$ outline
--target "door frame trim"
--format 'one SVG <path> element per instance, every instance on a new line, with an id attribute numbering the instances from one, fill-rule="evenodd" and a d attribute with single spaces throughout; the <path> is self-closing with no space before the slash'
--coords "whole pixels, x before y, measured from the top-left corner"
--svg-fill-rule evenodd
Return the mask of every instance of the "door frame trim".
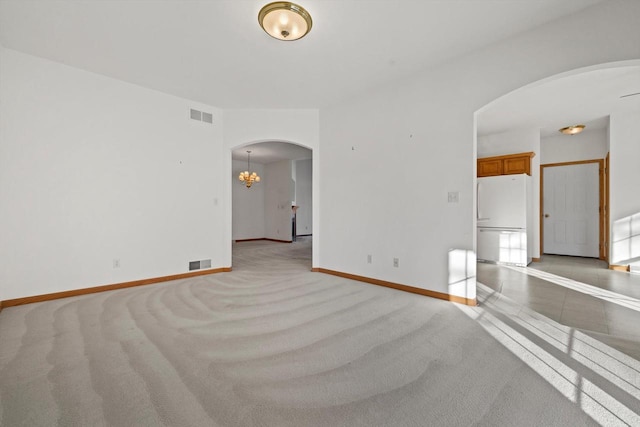
<path id="1" fill-rule="evenodd" d="M 604 240 L 603 244 L 604 248 L 604 260 L 608 262 L 610 258 L 609 256 L 610 252 L 609 248 L 610 230 L 610 154 L 608 151 L 604 161 L 604 189 L 605 193 L 604 200 L 605 205 L 603 213 L 605 217 L 604 220 Z"/>
<path id="2" fill-rule="evenodd" d="M 604 260 L 608 259 L 606 249 L 608 246 L 608 232 L 606 229 L 606 218 L 605 205 L 608 209 L 608 204 L 605 203 L 605 180 L 604 159 L 587 160 L 567 162 L 544 164 L 540 164 L 540 210 L 539 214 L 540 232 L 540 249 L 541 257 L 544 253 L 544 168 L 550 167 L 569 166 L 583 164 L 597 163 L 599 167 L 599 175 L 598 179 L 599 183 L 599 208 L 598 212 L 599 220 L 599 259 Z"/>

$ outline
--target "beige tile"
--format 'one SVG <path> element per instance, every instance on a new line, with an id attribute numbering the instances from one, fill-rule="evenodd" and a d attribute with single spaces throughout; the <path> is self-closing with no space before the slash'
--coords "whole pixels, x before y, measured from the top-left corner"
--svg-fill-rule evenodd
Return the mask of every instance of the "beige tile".
<path id="1" fill-rule="evenodd" d="M 604 317 L 605 314 L 604 301 L 600 299 L 593 297 L 587 296 L 582 294 L 574 295 L 577 293 L 569 293 L 565 299 L 564 302 L 563 308 L 569 310 L 591 312 L 596 313 Z"/>
<path id="2" fill-rule="evenodd" d="M 608 333 L 609 330 L 606 318 L 603 313 L 595 313 L 592 311 L 563 309 L 561 314 L 560 321 L 564 325 L 581 329 L 590 330 L 603 333 Z"/>
<path id="3" fill-rule="evenodd" d="M 561 315 L 562 311 L 561 307 L 556 308 L 547 306 L 546 304 L 540 304 L 530 303 L 525 306 L 557 322 L 560 322 Z"/>
<path id="4" fill-rule="evenodd" d="M 607 316 L 606 318 L 604 307 L 600 310 L 585 309 L 577 308 L 579 309 L 574 309 L 563 306 L 562 311 L 562 315 L 563 319 L 570 319 L 574 321 L 584 320 L 586 322 L 596 322 L 605 324 L 607 321 Z"/>
<path id="5" fill-rule="evenodd" d="M 614 335 L 636 338 L 640 340 L 640 312 L 635 311 L 627 308 L 618 306 L 610 303 L 605 306 L 605 312 L 610 333 Z"/>
<path id="6" fill-rule="evenodd" d="M 608 339 L 603 341 L 622 351 L 635 357 L 640 356 L 640 312 L 572 290 L 551 282 L 500 266 L 484 264 L 478 266 L 478 277 L 480 281 L 517 303 L 553 320 L 570 327 L 583 330 Z M 530 264 L 529 268 L 546 272 L 612 291 L 624 296 L 640 299 L 640 276 L 608 269 L 606 263 L 601 260 L 572 257 L 543 255 L 542 262 Z M 507 314 L 515 313 L 512 308 Z"/>
<path id="7" fill-rule="evenodd" d="M 609 346 L 614 348 L 640 361 L 640 341 L 636 340 L 631 340 L 607 334 L 598 333 L 590 331 L 585 331 L 585 333 Z"/>
<path id="8" fill-rule="evenodd" d="M 609 330 L 607 325 L 602 323 L 590 322 L 586 322 L 581 320 L 577 321 L 569 320 L 561 320 L 558 322 L 567 326 L 582 330 L 583 331 L 592 331 L 601 333 L 605 334 L 609 334 Z"/>
<path id="9" fill-rule="evenodd" d="M 636 322 L 638 326 L 638 330 L 640 331 L 640 312 L 614 303 L 606 302 L 602 305 L 604 306 L 606 315 L 609 320 L 614 321 L 625 321 Z"/>

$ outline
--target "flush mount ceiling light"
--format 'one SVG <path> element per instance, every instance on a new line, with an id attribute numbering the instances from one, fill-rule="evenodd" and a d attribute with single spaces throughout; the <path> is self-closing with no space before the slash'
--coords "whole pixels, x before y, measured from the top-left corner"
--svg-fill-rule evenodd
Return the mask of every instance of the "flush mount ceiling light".
<path id="1" fill-rule="evenodd" d="M 567 135 L 574 135 L 579 133 L 583 131 L 586 125 L 580 124 L 579 125 L 575 125 L 566 127 L 559 129 L 559 133 L 560 132 Z"/>
<path id="2" fill-rule="evenodd" d="M 289 2 L 273 2 L 264 6 L 259 12 L 258 19 L 260 25 L 266 33 L 275 38 L 280 40 L 287 41 L 297 40 L 303 37 L 311 30 L 312 24 L 312 20 L 310 14 L 302 7 L 296 4 Z"/>
<path id="3" fill-rule="evenodd" d="M 256 172 L 250 173 L 250 155 L 251 151 L 247 149 L 248 157 L 248 166 L 246 171 L 240 173 L 238 178 L 241 182 L 245 184 L 247 188 L 251 188 L 254 183 L 258 183 L 261 179 Z"/>

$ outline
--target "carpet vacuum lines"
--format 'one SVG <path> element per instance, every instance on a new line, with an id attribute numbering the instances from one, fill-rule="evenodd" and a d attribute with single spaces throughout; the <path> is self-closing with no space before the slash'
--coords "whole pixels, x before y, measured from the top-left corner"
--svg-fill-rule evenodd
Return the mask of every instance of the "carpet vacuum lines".
<path id="1" fill-rule="evenodd" d="M 597 425 L 581 407 L 598 400 L 601 422 L 611 421 L 605 416 L 615 412 L 621 422 L 636 421 L 624 408 L 634 410 L 634 381 L 615 386 L 595 375 L 631 373 L 621 364 L 604 372 L 581 376 L 585 368 L 569 356 L 588 357 L 596 369 L 606 369 L 600 355 L 585 355 L 587 340 L 567 340 L 547 326 L 523 317 L 523 324 L 508 323 L 525 338 L 537 331 L 560 347 L 534 339 L 547 355 L 532 348 L 525 360 L 544 360 L 566 376 L 576 399 L 567 399 L 545 379 L 483 329 L 488 318 L 472 319 L 451 303 L 310 271 L 311 240 L 294 244 L 260 243 L 260 252 L 243 251 L 243 245 L 234 245 L 234 271 L 213 276 L 218 284 L 200 277 L 4 309 L 0 315 L 0 426 L 98 425 L 123 426 L 187 425 L 192 426 L 256 427 L 381 426 L 403 427 L 428 425 L 449 426 Z M 561 358 L 569 371 L 552 360 L 562 351 L 568 353 Z M 236 295 L 218 296 L 215 291 L 235 291 Z"/>
<path id="2" fill-rule="evenodd" d="M 305 298 L 300 298 L 294 301 L 288 301 L 289 305 L 282 307 L 276 305 L 256 306 L 263 310 L 259 313 L 253 313 L 243 310 L 244 316 L 218 321 L 209 325 L 205 325 L 184 329 L 188 334 L 199 336 L 206 335 L 210 337 L 222 337 L 231 335 L 250 336 L 278 331 L 307 322 L 326 315 L 327 307 L 331 306 L 333 310 L 339 311 L 343 306 L 347 308 L 380 297 L 372 296 L 364 300 L 359 292 L 352 292 L 342 295 L 335 296 L 321 303 Z"/>
<path id="3" fill-rule="evenodd" d="M 270 314 L 276 314 L 299 309 L 323 303 L 328 299 L 334 300 L 366 292 L 366 288 L 355 289 L 351 287 L 329 287 L 316 289 L 312 288 L 305 289 L 305 293 L 297 297 L 293 297 L 270 303 L 266 301 L 262 304 L 236 304 L 233 298 L 214 298 L 210 300 L 202 297 L 199 301 L 209 308 L 205 310 L 186 311 L 186 306 L 181 309 L 184 314 L 193 318 L 209 320 L 195 320 L 183 326 L 188 327 L 205 326 L 228 321 L 260 318 Z M 158 320 L 168 324 L 163 318 L 171 318 L 170 314 L 176 312 L 175 301 L 171 304 L 165 304 L 165 293 L 171 293 L 176 291 L 176 287 L 159 289 L 150 293 L 148 304 L 149 310 L 158 316 Z M 318 301 L 321 296 L 325 297 Z"/>
<path id="4" fill-rule="evenodd" d="M 380 299 L 374 299 L 359 304 L 359 307 L 352 307 L 326 314 L 319 318 L 278 332 L 250 337 L 230 337 L 222 340 L 202 337 L 201 341 L 209 343 L 209 348 L 199 353 L 199 357 L 220 361 L 254 359 L 277 354 L 288 351 L 298 350 L 345 329 L 354 324 L 364 324 L 384 313 L 371 313 L 372 305 L 366 302 L 374 302 L 381 303 Z M 353 318 L 353 323 L 345 323 L 345 319 Z M 389 312 L 394 310 L 393 306 L 385 309 Z M 185 342 L 191 341 L 191 337 L 186 337 Z M 357 318 L 348 317 L 357 314 Z"/>
<path id="5" fill-rule="evenodd" d="M 424 327 L 427 322 L 418 324 L 408 321 L 419 313 L 422 308 L 417 305 L 406 310 L 400 309 L 360 325 L 352 325 L 329 336 L 299 349 L 293 349 L 276 354 L 260 358 L 242 361 L 235 360 L 213 364 L 218 375 L 226 377 L 234 381 L 246 383 L 274 381 L 305 377 L 334 369 L 349 364 L 369 353 L 380 345 L 379 336 L 383 334 L 393 341 L 416 331 Z"/>

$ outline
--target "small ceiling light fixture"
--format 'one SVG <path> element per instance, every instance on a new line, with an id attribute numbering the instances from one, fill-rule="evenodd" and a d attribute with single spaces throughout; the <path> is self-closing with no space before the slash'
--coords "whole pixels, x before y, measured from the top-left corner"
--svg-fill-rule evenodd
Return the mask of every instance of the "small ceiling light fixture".
<path id="1" fill-rule="evenodd" d="M 264 6 L 259 12 L 258 19 L 260 25 L 266 33 L 275 38 L 280 40 L 287 41 L 297 40 L 305 36 L 311 30 L 312 24 L 312 19 L 309 13 L 302 7 L 296 4 L 289 2 L 273 2 Z"/>
<path id="2" fill-rule="evenodd" d="M 576 125 L 574 125 L 566 127 L 559 129 L 559 133 L 560 132 L 567 135 L 575 135 L 583 131 L 586 125 L 580 124 Z"/>
<path id="3" fill-rule="evenodd" d="M 251 151 L 247 149 L 248 157 L 248 166 L 247 170 L 239 174 L 239 180 L 245 184 L 247 188 L 251 188 L 254 182 L 257 183 L 261 180 L 257 173 L 255 172 L 250 173 L 250 155 Z"/>

